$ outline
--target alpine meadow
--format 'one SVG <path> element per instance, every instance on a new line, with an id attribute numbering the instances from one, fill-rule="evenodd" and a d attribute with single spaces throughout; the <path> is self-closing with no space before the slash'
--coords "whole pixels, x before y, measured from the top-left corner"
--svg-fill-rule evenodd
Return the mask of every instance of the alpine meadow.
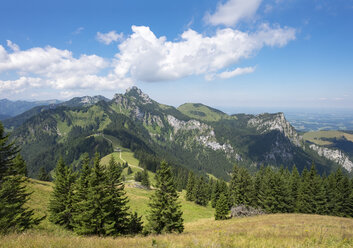
<path id="1" fill-rule="evenodd" d="M 110 1 L 16 1 L 4 0 L 0 9 L 0 248 L 55 247 L 81 248 L 120 247 L 256 247 L 353 247 L 353 87 L 352 80 L 353 32 L 353 0 L 337 1 L 221 0 L 207 1 Z"/>

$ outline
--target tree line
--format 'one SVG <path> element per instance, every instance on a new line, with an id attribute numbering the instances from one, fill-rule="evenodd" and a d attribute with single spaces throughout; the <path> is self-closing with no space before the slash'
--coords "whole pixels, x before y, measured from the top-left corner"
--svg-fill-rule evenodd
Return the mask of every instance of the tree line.
<path id="1" fill-rule="evenodd" d="M 113 236 L 124 235 L 136 235 L 134 234 L 145 233 L 183 232 L 183 223 L 181 207 L 178 201 L 178 196 L 173 179 L 171 169 L 165 162 L 162 162 L 157 170 L 156 179 L 156 189 L 149 203 L 150 209 L 150 213 L 147 217 L 148 223 L 144 226 L 140 216 L 135 212 L 129 211 L 128 200 L 124 187 L 121 174 L 123 168 L 121 164 L 116 162 L 112 155 L 107 167 L 101 166 L 99 154 L 96 154 L 91 167 L 90 160 L 87 154 L 83 159 L 80 171 L 74 171 L 72 167 L 65 165 L 62 159 L 60 159 L 55 170 L 54 190 L 50 199 L 49 208 L 50 215 L 49 220 L 55 224 L 59 225 L 78 234 L 83 235 Z M 142 174 L 143 181 L 148 171 L 144 170 Z"/>
<path id="2" fill-rule="evenodd" d="M 262 167 L 256 174 L 251 175 L 248 170 L 242 167 L 234 166 L 229 185 L 223 181 L 208 180 L 208 184 L 202 177 L 198 177 L 190 173 L 188 178 L 186 198 L 188 200 L 204 206 L 211 202 L 212 207 L 216 208 L 216 213 L 221 212 L 226 213 L 221 216 L 216 216 L 216 219 L 224 219 L 232 206 L 243 205 L 259 208 L 269 213 L 299 213 L 329 215 L 345 217 L 353 217 L 353 179 L 351 179 L 339 169 L 327 176 L 319 176 L 313 163 L 309 171 L 305 167 L 300 175 L 295 165 L 291 172 L 286 168 L 274 169 L 271 167 Z"/>

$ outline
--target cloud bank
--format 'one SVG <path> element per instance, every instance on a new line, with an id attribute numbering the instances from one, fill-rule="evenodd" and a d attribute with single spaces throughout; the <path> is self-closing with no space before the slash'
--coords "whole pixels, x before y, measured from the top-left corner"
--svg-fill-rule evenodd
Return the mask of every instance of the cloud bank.
<path id="1" fill-rule="evenodd" d="M 218 29 L 214 35 L 206 36 L 191 29 L 182 33 L 178 41 L 168 41 L 165 36 L 157 37 L 147 26 L 132 26 L 132 34 L 119 44 L 119 51 L 115 54 L 114 58 L 108 59 L 95 55 L 82 54 L 76 59 L 70 50 L 63 50 L 48 46 L 43 48 L 37 47 L 26 50 L 22 50 L 14 43 L 7 41 L 10 52 L 0 45 L 0 73 L 10 72 L 18 75 L 18 79 L 12 80 L 0 80 L 0 92 L 8 92 L 17 93 L 28 88 L 77 89 L 97 89 L 106 90 L 129 87 L 137 81 L 150 82 L 158 82 L 175 80 L 194 75 L 203 75 L 206 79 L 215 78 L 224 79 L 255 71 L 254 67 L 240 68 L 230 71 L 229 67 L 235 65 L 239 60 L 251 57 L 264 46 L 277 47 L 283 47 L 290 41 L 295 39 L 295 29 L 286 27 L 272 26 L 263 23 L 255 32 L 249 33 L 230 28 Z"/>

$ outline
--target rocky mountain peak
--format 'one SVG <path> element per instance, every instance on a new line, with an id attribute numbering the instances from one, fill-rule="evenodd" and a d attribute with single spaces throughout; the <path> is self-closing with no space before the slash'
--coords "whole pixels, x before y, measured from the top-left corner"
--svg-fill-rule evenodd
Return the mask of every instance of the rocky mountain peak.
<path id="1" fill-rule="evenodd" d="M 152 101 L 148 95 L 143 92 L 142 91 L 142 90 L 135 86 L 132 86 L 126 90 L 125 96 L 128 96 L 133 97 L 138 100 L 139 100 L 144 104 L 152 103 Z"/>
<path id="2" fill-rule="evenodd" d="M 292 125 L 286 120 L 284 113 L 280 112 L 279 113 L 273 114 L 261 114 L 257 115 L 253 118 L 248 121 L 248 126 L 252 127 L 256 127 L 257 130 L 263 133 L 269 132 L 269 131 L 273 130 L 277 130 L 283 133 L 294 145 L 298 146 L 302 146 L 302 137 L 298 135 L 296 131 Z"/>

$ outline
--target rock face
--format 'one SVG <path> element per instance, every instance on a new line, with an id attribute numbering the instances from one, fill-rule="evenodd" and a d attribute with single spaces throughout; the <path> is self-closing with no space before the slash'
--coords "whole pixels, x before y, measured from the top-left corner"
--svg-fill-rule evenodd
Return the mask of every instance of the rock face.
<path id="1" fill-rule="evenodd" d="M 257 130 L 263 133 L 273 130 L 277 130 L 284 134 L 294 145 L 299 147 L 303 146 L 303 138 L 297 134 L 296 130 L 294 128 L 285 118 L 284 114 L 282 113 L 278 113 L 276 114 L 263 114 L 257 115 L 253 118 L 248 121 L 248 126 L 251 127 L 256 127 Z"/>
<path id="2" fill-rule="evenodd" d="M 241 160 L 241 156 L 235 152 L 235 150 L 230 144 L 226 143 L 221 145 L 217 140 L 214 131 L 212 127 L 206 124 L 196 120 L 183 121 L 178 119 L 171 115 L 168 115 L 167 118 L 169 124 L 173 129 L 173 136 L 169 136 L 172 141 L 174 138 L 179 132 L 195 130 L 199 132 L 195 136 L 194 134 L 193 140 L 197 142 L 201 145 L 216 151 L 221 150 L 229 156 L 234 156 L 237 160 Z"/>
<path id="3" fill-rule="evenodd" d="M 297 146 L 301 146 L 302 144 L 302 138 L 299 136 L 295 130 L 285 118 L 284 114 L 283 113 L 280 113 L 271 115 L 267 114 L 263 114 L 257 115 L 253 118 L 248 121 L 248 125 L 254 127 L 259 131 L 263 133 L 273 130 L 277 130 L 284 134 L 289 140 L 291 140 L 293 144 Z"/>
<path id="4" fill-rule="evenodd" d="M 349 160 L 348 156 L 345 155 L 342 151 L 338 150 L 330 149 L 325 147 L 321 147 L 314 144 L 311 144 L 309 147 L 313 150 L 317 152 L 319 155 L 337 163 L 347 170 L 349 172 L 351 172 L 353 169 L 353 165 L 352 161 Z"/>

